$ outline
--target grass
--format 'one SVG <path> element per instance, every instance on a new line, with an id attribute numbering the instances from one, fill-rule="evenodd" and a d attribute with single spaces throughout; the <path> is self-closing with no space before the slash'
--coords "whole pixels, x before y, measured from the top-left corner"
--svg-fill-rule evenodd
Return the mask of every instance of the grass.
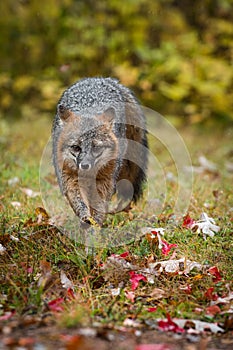
<path id="1" fill-rule="evenodd" d="M 232 175 L 226 168 L 225 163 L 232 161 L 232 130 L 196 127 L 192 126 L 184 128 L 181 131 L 192 158 L 193 164 L 198 164 L 198 156 L 203 154 L 218 166 L 215 172 L 206 171 L 195 175 L 189 215 L 197 221 L 204 210 L 222 228 L 214 236 L 203 239 L 203 235 L 182 226 L 182 218 L 175 217 L 172 210 L 173 194 L 176 187 L 168 183 L 168 192 L 162 212 L 157 215 L 145 211 L 145 206 L 143 201 L 133 208 L 130 213 L 121 213 L 109 216 L 106 222 L 109 232 L 117 228 L 122 232 L 129 231 L 137 233 L 141 226 L 162 227 L 166 228 L 165 239 L 170 243 L 177 244 L 176 259 L 184 257 L 203 265 L 202 271 L 192 270 L 189 274 L 162 273 L 154 277 L 154 284 L 142 281 L 134 292 L 134 302 L 126 297 L 127 291 L 132 293 L 129 277 L 129 270 L 109 263 L 109 255 L 130 252 L 124 261 L 137 267 L 138 274 L 151 263 L 163 260 L 168 260 L 172 253 L 167 256 L 163 255 L 157 241 L 152 241 L 145 235 L 136 241 L 132 239 L 120 246 L 107 245 L 96 250 L 94 254 L 87 254 L 85 247 L 71 240 L 49 224 L 46 216 L 41 209 L 35 209 L 43 206 L 40 197 L 30 198 L 21 189 L 28 188 L 39 192 L 39 164 L 43 148 L 50 135 L 51 121 L 45 117 L 38 121 L 23 120 L 13 123 L 1 122 L 2 134 L 0 141 L 2 160 L 0 167 L 1 177 L 0 213 L 1 223 L 0 242 L 6 249 L 0 256 L 0 291 L 1 307 L 0 315 L 15 309 L 17 315 L 44 315 L 50 309 L 49 302 L 63 297 L 62 312 L 54 312 L 54 320 L 61 326 L 71 327 L 82 324 L 88 325 L 98 323 L 111 325 L 122 325 L 126 319 L 138 320 L 148 325 L 154 319 L 164 317 L 168 313 L 173 317 L 219 322 L 224 325 L 229 309 L 228 304 L 220 304 L 220 311 L 213 315 L 207 311 L 211 303 L 211 297 L 205 296 L 208 289 L 213 287 L 213 293 L 223 297 L 227 295 L 232 287 L 232 217 L 233 199 L 231 190 L 232 184 Z M 75 300 L 62 285 L 60 275 L 62 270 L 72 282 Z M 207 271 L 210 266 L 217 266 L 223 278 L 216 283 Z M 166 155 L 161 150 L 160 157 L 165 163 L 167 171 L 170 166 L 166 161 Z M 15 177 L 19 180 L 13 185 L 9 185 L 9 180 Z M 20 202 L 20 207 L 14 207 L 11 202 Z M 120 292 L 115 296 L 113 291 L 120 287 Z M 192 287 L 191 293 L 187 293 L 188 284 Z M 152 307 L 157 307 L 154 312 L 147 311 Z"/>

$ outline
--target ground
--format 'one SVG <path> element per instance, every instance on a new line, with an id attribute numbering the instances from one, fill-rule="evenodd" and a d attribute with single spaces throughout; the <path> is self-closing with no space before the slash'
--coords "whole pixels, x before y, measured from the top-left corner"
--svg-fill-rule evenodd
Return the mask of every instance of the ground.
<path id="1" fill-rule="evenodd" d="M 175 166 L 169 160 L 166 150 L 159 143 L 153 146 L 162 167 L 169 178 L 166 197 L 161 212 L 157 215 L 147 212 L 143 200 L 129 211 L 108 217 L 106 227 L 110 230 L 118 229 L 138 233 L 144 227 L 144 234 L 137 239 L 117 246 L 105 246 L 88 253 L 83 245 L 71 240 L 51 225 L 49 214 L 45 211 L 39 193 L 39 165 L 43 149 L 50 135 L 51 120 L 45 116 L 36 120 L 25 120 L 6 122 L 1 121 L 1 133 L 0 146 L 2 154 L 0 194 L 1 224 L 0 241 L 1 245 L 0 264 L 0 349 L 114 349 L 121 350 L 233 349 L 232 327 L 232 222 L 233 200 L 232 193 L 233 151 L 232 144 L 233 128 L 220 125 L 186 125 L 178 129 L 189 151 L 194 168 L 194 180 L 189 208 L 183 217 L 176 216 L 173 210 L 174 194 L 177 190 Z M 202 322 L 203 330 L 198 330 L 198 321 Z M 203 224 L 207 225 L 207 231 L 203 230 Z M 192 269 L 190 262 L 197 263 Z"/>

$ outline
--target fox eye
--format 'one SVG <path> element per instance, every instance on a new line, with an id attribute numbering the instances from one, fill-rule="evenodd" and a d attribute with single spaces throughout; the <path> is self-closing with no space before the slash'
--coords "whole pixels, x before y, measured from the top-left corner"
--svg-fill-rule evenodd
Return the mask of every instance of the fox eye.
<path id="1" fill-rule="evenodd" d="M 94 150 L 97 150 L 102 148 L 104 146 L 100 144 L 98 145 L 99 144 L 94 144 L 93 147 Z"/>
<path id="2" fill-rule="evenodd" d="M 98 144 L 93 144 L 92 147 L 92 151 L 94 156 L 96 156 L 102 154 L 104 147 L 104 145 L 100 143 Z"/>
<path id="3" fill-rule="evenodd" d="M 78 145 L 73 145 L 69 147 L 72 149 L 70 150 L 76 153 L 80 153 L 81 149 L 82 148 Z"/>

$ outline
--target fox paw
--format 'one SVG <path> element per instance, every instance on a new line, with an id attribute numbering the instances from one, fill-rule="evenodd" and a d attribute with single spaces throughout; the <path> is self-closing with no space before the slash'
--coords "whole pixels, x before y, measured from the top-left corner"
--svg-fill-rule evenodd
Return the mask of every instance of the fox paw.
<path id="1" fill-rule="evenodd" d="M 95 227 L 100 227 L 100 225 L 91 217 L 90 217 L 84 216 L 86 217 L 82 217 L 81 220 L 81 226 L 82 228 L 86 228 L 89 226 L 87 225 L 91 225 Z"/>

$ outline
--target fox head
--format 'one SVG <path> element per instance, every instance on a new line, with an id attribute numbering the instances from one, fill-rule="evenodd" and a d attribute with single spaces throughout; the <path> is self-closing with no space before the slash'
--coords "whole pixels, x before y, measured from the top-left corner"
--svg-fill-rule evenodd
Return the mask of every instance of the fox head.
<path id="1" fill-rule="evenodd" d="M 59 106 L 59 113 L 61 125 L 61 132 L 58 140 L 57 157 L 60 169 L 61 169 L 65 166 L 74 171 L 78 171 L 82 176 L 89 176 L 93 173 L 97 173 L 102 168 L 106 167 L 111 163 L 116 160 L 118 153 L 118 149 L 119 143 L 116 136 L 113 131 L 114 115 L 114 110 L 110 108 L 101 114 L 97 114 L 92 117 L 82 117 L 81 115 L 77 115 L 61 106 Z"/>

